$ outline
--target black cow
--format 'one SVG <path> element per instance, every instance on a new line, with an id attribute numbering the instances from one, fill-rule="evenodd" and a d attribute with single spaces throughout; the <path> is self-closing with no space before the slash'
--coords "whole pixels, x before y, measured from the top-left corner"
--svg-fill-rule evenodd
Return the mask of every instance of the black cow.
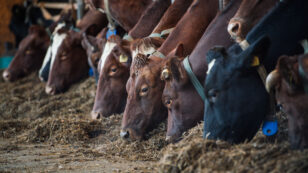
<path id="1" fill-rule="evenodd" d="M 238 44 L 233 45 L 227 52 L 224 48 L 215 48 L 208 52 L 207 57 L 207 62 L 209 62 L 209 68 L 205 84 L 205 90 L 206 96 L 204 118 L 204 137 L 212 139 L 222 139 L 234 143 L 242 142 L 247 139 L 250 140 L 256 133 L 265 117 L 269 112 L 269 96 L 266 91 L 262 81 L 256 70 L 256 62 L 260 61 L 265 67 L 268 72 L 274 68 L 279 56 L 283 54 L 292 55 L 304 51 L 298 43 L 301 40 L 308 37 L 308 23 L 306 22 L 308 14 L 308 0 L 291 0 L 280 2 L 277 6 L 272 9 L 246 37 L 247 43 L 251 44 L 244 52 Z M 265 35 L 269 36 L 269 38 L 263 36 Z"/>

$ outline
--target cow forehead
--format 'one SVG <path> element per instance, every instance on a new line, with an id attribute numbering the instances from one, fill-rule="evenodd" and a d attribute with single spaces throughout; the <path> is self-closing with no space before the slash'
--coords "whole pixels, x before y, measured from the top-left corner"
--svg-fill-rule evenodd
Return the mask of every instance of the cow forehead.
<path id="1" fill-rule="evenodd" d="M 153 46 L 150 46 L 148 47 L 144 45 L 140 45 L 142 46 L 138 46 L 138 48 L 135 48 L 137 49 L 133 51 L 132 54 L 133 60 L 138 54 L 149 55 L 153 54 L 156 50 Z"/>
<path id="2" fill-rule="evenodd" d="M 117 44 L 113 42 L 107 41 L 104 48 L 103 52 L 100 59 L 101 63 L 100 61 L 100 68 L 102 71 L 105 64 L 107 58 L 113 49 Z"/>

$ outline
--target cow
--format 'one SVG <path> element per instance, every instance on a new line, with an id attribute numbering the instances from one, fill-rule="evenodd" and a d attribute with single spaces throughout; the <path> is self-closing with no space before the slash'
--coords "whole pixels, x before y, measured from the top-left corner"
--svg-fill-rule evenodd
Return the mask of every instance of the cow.
<path id="1" fill-rule="evenodd" d="M 288 117 L 288 127 L 289 139 L 292 148 L 297 149 L 301 149 L 308 148 L 308 118 L 307 114 L 308 90 L 307 81 L 308 73 L 308 54 L 300 54 L 302 55 L 288 56 L 284 55 L 280 57 L 277 64 L 276 69 L 271 72 L 268 76 L 266 80 L 266 88 L 268 92 L 274 91 L 276 97 L 277 103 L 283 111 L 287 113 Z"/>
<path id="2" fill-rule="evenodd" d="M 74 19 L 72 18 L 71 11 L 63 12 L 60 17 L 59 20 L 50 25 L 46 30 L 42 26 L 38 26 L 34 25 L 29 28 L 29 35 L 23 39 L 15 56 L 13 60 L 7 69 L 3 72 L 3 76 L 4 80 L 9 81 L 13 81 L 18 79 L 29 74 L 34 71 L 38 70 L 42 63 L 50 41 L 50 35 L 55 29 L 58 24 L 64 22 L 69 26 L 74 22 Z"/>
<path id="3" fill-rule="evenodd" d="M 49 71 L 47 83 L 45 90 L 47 94 L 55 94 L 66 91 L 70 85 L 76 82 L 85 77 L 88 73 L 88 65 L 85 51 L 82 47 L 81 42 L 83 33 L 86 33 L 90 35 L 96 35 L 108 22 L 105 15 L 97 11 L 90 10 L 83 18 L 80 23 L 86 20 L 85 24 L 82 26 L 86 28 L 77 29 L 65 28 L 58 28 L 53 38 L 53 41 L 50 47 L 50 51 L 47 52 L 46 56 L 44 61 L 51 62 L 49 63 L 43 63 L 43 67 L 40 69 L 43 71 L 47 68 L 48 73 Z"/>
<path id="4" fill-rule="evenodd" d="M 129 31 L 134 27 L 143 13 L 150 4 L 151 4 L 152 0 L 129 0 L 115 1 L 111 1 L 107 0 L 108 7 L 106 9 L 105 4 L 105 0 L 86 0 L 86 3 L 90 5 L 90 8 L 94 9 L 98 9 L 98 10 L 108 14 L 115 21 L 111 21 L 121 26 L 124 30 L 128 32 Z"/>
<path id="5" fill-rule="evenodd" d="M 162 58 L 158 56 L 152 55 L 148 57 L 144 54 L 136 53 L 136 57 L 133 58 L 133 62 L 126 88 L 128 94 L 127 101 L 122 121 L 122 129 L 120 135 L 125 138 L 138 139 L 138 140 L 143 139 L 146 132 L 152 129 L 167 117 L 167 111 L 162 102 L 162 95 L 164 84 L 160 77 Z M 209 0 L 196 0 L 191 5 L 183 17 L 178 23 L 176 27 L 168 37 L 161 47 L 157 50 L 168 56 L 177 45 L 177 42 L 182 42 L 182 44 L 188 48 L 184 50 L 185 56 L 190 53 L 209 23 L 216 15 L 218 8 L 218 2 Z"/>
<path id="6" fill-rule="evenodd" d="M 28 33 L 29 33 L 21 42 L 12 62 L 11 62 L 9 66 L 3 73 L 3 79 L 6 81 L 14 81 L 29 74 L 34 71 L 38 70 L 42 63 L 45 54 L 49 45 L 49 36 L 44 27 L 40 26 L 31 26 L 29 29 Z"/>
<path id="7" fill-rule="evenodd" d="M 239 8 L 237 12 L 234 16 L 229 22 L 228 29 L 228 31 L 232 38 L 239 43 L 243 40 L 252 27 L 256 25 L 259 20 L 260 19 L 271 9 L 272 9 L 277 2 L 279 1 L 277 0 L 263 0 L 259 1 L 253 0 L 254 1 L 248 0 L 244 0 Z"/>
<path id="8" fill-rule="evenodd" d="M 167 3 L 162 1 L 153 2 L 144 12 L 140 18 L 136 25 L 129 33 L 131 34 L 131 39 L 122 39 L 117 36 L 111 36 L 106 43 L 105 49 L 103 51 L 100 59 L 100 63 L 98 72 L 100 73 L 99 78 L 95 101 L 91 114 L 92 119 L 98 119 L 104 116 L 109 116 L 115 113 L 119 113 L 123 112 L 125 106 L 127 94 L 125 89 L 125 85 L 127 81 L 129 75 L 131 62 L 132 61 L 131 52 L 131 47 L 141 39 L 135 37 L 144 37 L 148 35 L 148 30 L 151 30 L 156 26 L 152 23 L 157 24 L 157 18 L 161 17 L 160 13 L 162 13 L 159 4 L 163 4 Z M 151 45 L 160 46 L 162 42 L 156 41 L 152 42 L 148 39 L 146 39 L 147 45 Z M 158 9 L 159 13 L 155 15 L 152 15 L 153 11 Z M 139 52 L 145 53 L 146 50 L 142 50 Z M 144 27 L 144 25 L 149 25 L 151 23 L 149 27 Z M 132 34 L 138 32 L 138 35 Z M 130 40 L 134 38 L 137 40 Z M 111 69 L 115 70 L 113 73 Z"/>
<path id="9" fill-rule="evenodd" d="M 193 82 L 186 68 L 184 68 L 184 62 L 185 56 L 180 57 L 176 56 L 169 59 L 164 66 L 161 75 L 165 83 L 162 99 L 163 102 L 168 109 L 168 125 L 166 137 L 166 140 L 173 143 L 179 141 L 181 138 L 182 133 L 193 127 L 203 119 L 204 102 L 202 98 L 195 88 L 192 82 Z M 204 74 L 206 74 L 207 68 L 207 63 L 205 57 L 206 54 L 213 46 L 220 45 L 227 47 L 231 46 L 233 44 L 233 40 L 229 36 L 227 29 L 228 22 L 234 15 L 237 11 L 242 1 L 238 0 L 233 0 L 226 5 L 224 10 L 217 14 L 215 18 L 208 27 L 198 43 L 196 47 L 190 55 L 186 57 L 187 62 L 190 64 L 192 71 L 200 83 L 203 83 L 204 79 Z M 177 51 L 179 55 L 184 54 Z"/>
<path id="10" fill-rule="evenodd" d="M 127 80 L 129 76 L 129 71 L 131 62 L 130 45 L 129 41 L 123 40 L 117 35 L 114 35 L 109 37 L 101 56 L 98 66 L 99 76 L 98 85 L 95 98 L 95 102 L 91 114 L 92 119 L 97 119 L 109 116 L 115 113 L 119 113 L 123 112 L 125 106 L 127 94 L 125 90 L 125 85 Z"/>
<path id="11" fill-rule="evenodd" d="M 204 137 L 211 139 L 219 139 L 228 141 L 231 143 L 238 143 L 252 139 L 255 134 L 258 130 L 265 117 L 269 114 L 269 96 L 266 91 L 260 75 L 264 75 L 264 71 L 272 72 L 277 62 L 277 58 L 283 54 L 290 55 L 299 54 L 303 52 L 302 47 L 298 44 L 300 40 L 308 37 L 308 24 L 303 22 L 308 14 L 308 1 L 301 0 L 295 1 L 282 1 L 276 6 L 265 16 L 261 20 L 248 34 L 243 42 L 233 45 L 227 50 L 222 47 L 217 47 L 211 50 L 207 54 L 207 61 L 210 67 L 208 70 L 204 85 L 205 96 L 204 119 Z"/>

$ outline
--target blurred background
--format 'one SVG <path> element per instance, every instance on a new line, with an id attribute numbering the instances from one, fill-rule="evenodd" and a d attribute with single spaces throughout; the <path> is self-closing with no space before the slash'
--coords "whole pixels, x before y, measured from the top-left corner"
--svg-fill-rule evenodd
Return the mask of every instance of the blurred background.
<path id="1" fill-rule="evenodd" d="M 18 47 L 20 41 L 27 35 L 29 26 L 35 24 L 42 25 L 46 27 L 51 24 L 53 20 L 56 20 L 60 12 L 64 9 L 72 7 L 72 3 L 75 3 L 75 0 L 0 0 L 0 48 L 0 58 L 8 57 L 12 57 L 16 51 Z"/>

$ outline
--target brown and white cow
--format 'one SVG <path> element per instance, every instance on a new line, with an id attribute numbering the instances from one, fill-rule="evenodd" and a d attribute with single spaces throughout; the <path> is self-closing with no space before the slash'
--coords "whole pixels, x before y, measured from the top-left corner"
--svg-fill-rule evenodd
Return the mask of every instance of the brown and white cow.
<path id="1" fill-rule="evenodd" d="M 276 69 L 267 77 L 266 84 L 267 90 L 269 91 L 273 89 L 275 92 L 277 104 L 281 106 L 282 110 L 287 113 L 288 117 L 288 126 L 289 140 L 291 144 L 292 148 L 296 148 L 301 149 L 308 148 L 308 110 L 307 106 L 308 100 L 308 54 L 306 54 L 291 56 L 281 56 L 278 61 Z"/>
<path id="2" fill-rule="evenodd" d="M 245 37 L 252 27 L 256 25 L 259 20 L 272 8 L 274 7 L 274 5 L 280 0 L 243 0 L 243 1 L 239 9 L 232 19 L 230 21 L 228 27 L 228 31 L 231 36 L 236 42 L 240 43 Z"/>
<path id="3" fill-rule="evenodd" d="M 21 77 L 25 76 L 34 71 L 38 70 L 42 63 L 50 41 L 50 34 L 55 30 L 56 26 L 60 23 L 67 23 L 65 24 L 70 25 L 75 22 L 71 14 L 73 12 L 69 11 L 61 13 L 59 20 L 53 23 L 46 29 L 40 26 L 34 26 L 30 27 L 28 32 L 28 36 L 24 38 L 12 62 L 8 68 L 4 71 L 3 76 L 4 80 L 13 81 Z"/>
<path id="4" fill-rule="evenodd" d="M 103 27 L 107 25 L 107 21 L 106 16 L 99 12 L 90 10 L 84 17 L 81 22 L 85 28 L 80 28 L 80 31 L 70 30 L 66 28 L 58 29 L 55 34 L 53 38 L 53 43 L 51 44 L 50 51 L 47 52 L 45 59 L 48 58 L 50 59 L 50 68 L 48 77 L 48 81 L 45 89 L 46 93 L 51 94 L 55 94 L 60 92 L 64 92 L 70 85 L 87 76 L 89 67 L 87 61 L 86 51 L 83 48 L 81 44 L 83 37 L 83 33 L 86 33 L 90 35 L 96 35 Z M 84 23 L 85 19 L 87 23 Z"/>
<path id="5" fill-rule="evenodd" d="M 161 81 L 160 74 L 162 67 L 163 60 L 159 57 L 153 56 L 148 57 L 137 52 L 136 52 L 134 56 L 130 77 L 127 83 L 127 91 L 128 93 L 127 104 L 125 108 L 122 124 L 121 137 L 130 137 L 133 139 L 143 139 L 146 132 L 157 125 L 167 117 L 167 111 L 162 102 L 162 94 L 165 82 Z M 182 51 L 185 56 L 189 54 L 197 43 L 200 37 L 208 25 L 215 16 L 218 10 L 218 2 L 213 0 L 195 0 L 190 7 L 167 39 L 159 49 L 162 54 L 168 55 L 176 47 L 178 43 L 181 43 L 188 48 Z"/>

